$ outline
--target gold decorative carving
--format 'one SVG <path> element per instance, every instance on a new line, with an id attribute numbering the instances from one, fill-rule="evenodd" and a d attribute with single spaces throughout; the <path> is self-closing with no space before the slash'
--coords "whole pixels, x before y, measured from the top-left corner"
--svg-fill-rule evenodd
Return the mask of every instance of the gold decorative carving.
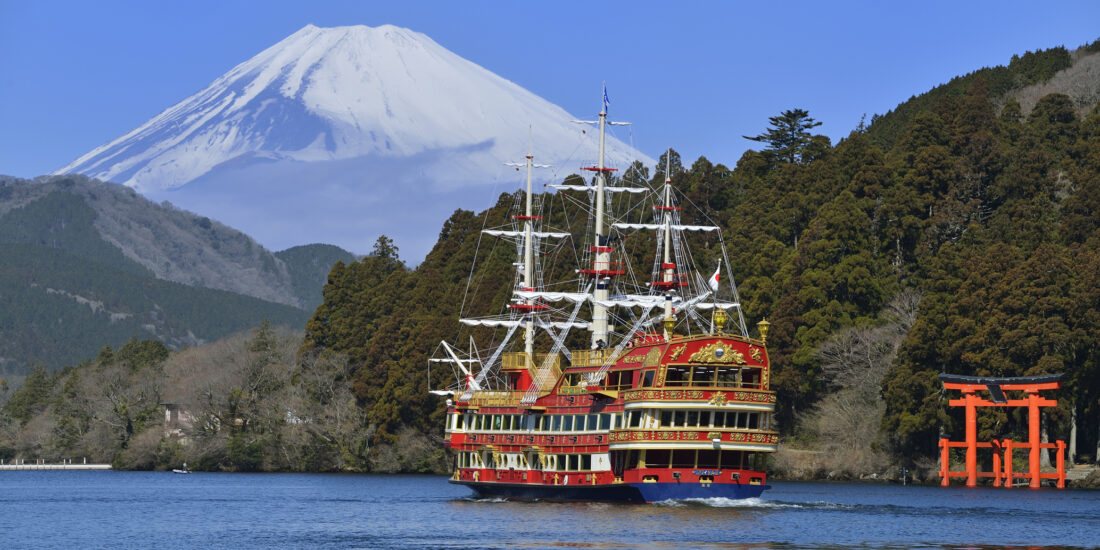
<path id="1" fill-rule="evenodd" d="M 770 368 L 762 368 L 762 380 L 761 385 L 762 389 L 769 389 L 769 376 Z"/>
<path id="2" fill-rule="evenodd" d="M 763 362 L 762 354 L 760 348 L 755 347 L 750 345 L 750 355 L 755 361 L 759 362 Z"/>
<path id="3" fill-rule="evenodd" d="M 680 357 L 687 347 L 685 343 L 676 348 L 670 353 L 669 358 L 670 361 L 674 361 Z"/>
<path id="4" fill-rule="evenodd" d="M 713 395 L 709 401 L 710 404 L 722 406 L 726 405 L 728 401 L 724 393 L 717 393 Z"/>
<path id="5" fill-rule="evenodd" d="M 659 349 L 655 348 L 649 351 L 646 355 L 644 361 L 644 367 L 655 367 L 659 365 L 660 361 L 661 353 Z"/>
<path id="6" fill-rule="evenodd" d="M 721 342 L 715 342 L 701 348 L 695 353 L 690 356 L 689 362 L 696 363 L 724 363 L 747 364 L 743 354 L 738 351 L 731 348 L 726 344 Z"/>
<path id="7" fill-rule="evenodd" d="M 620 361 L 625 364 L 640 363 L 648 359 L 648 356 L 638 355 L 630 355 L 625 357 Z M 653 350 L 649 353 L 655 352 L 657 350 Z"/>

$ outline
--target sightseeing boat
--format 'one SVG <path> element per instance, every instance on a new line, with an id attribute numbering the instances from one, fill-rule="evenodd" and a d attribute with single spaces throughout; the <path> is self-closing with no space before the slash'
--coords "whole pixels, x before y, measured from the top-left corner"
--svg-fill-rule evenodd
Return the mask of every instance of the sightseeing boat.
<path id="1" fill-rule="evenodd" d="M 712 225 L 683 225 L 667 163 L 663 187 L 608 185 L 610 170 L 604 162 L 607 106 L 606 93 L 598 121 L 582 121 L 599 126 L 599 148 L 593 184 L 552 186 L 561 192 L 587 195 L 592 239 L 585 242 L 571 292 L 544 282 L 537 251 L 548 241 L 571 238 L 569 233 L 544 229 L 531 188 L 533 155 L 526 155 L 527 190 L 508 228 L 484 230 L 488 235 L 516 240 L 518 257 L 512 303 L 496 317 L 460 319 L 464 325 L 491 327 L 498 343 L 482 350 L 442 342 L 431 362 L 450 364 L 457 376 L 452 388 L 432 392 L 449 396 L 445 426 L 446 442 L 455 459 L 451 483 L 466 485 L 481 497 L 562 500 L 607 500 L 652 502 L 673 499 L 758 497 L 768 487 L 764 464 L 779 442 L 774 423 L 775 393 L 769 387 L 770 364 L 765 344 L 768 322 L 758 322 L 758 338 L 749 337 L 733 277 L 720 275 L 723 266 L 730 271 L 724 246 L 715 247 L 718 269 L 709 278 L 693 264 L 686 233 L 709 231 L 721 246 L 721 230 Z M 614 247 L 625 231 L 655 231 L 653 265 L 644 283 L 626 281 L 631 270 Z M 634 194 L 651 212 L 643 223 L 608 222 L 612 195 Z M 567 349 L 570 330 L 589 330 L 588 349 Z M 592 313 L 588 320 L 577 320 L 585 308 Z M 547 349 L 536 351 L 537 333 Z"/>

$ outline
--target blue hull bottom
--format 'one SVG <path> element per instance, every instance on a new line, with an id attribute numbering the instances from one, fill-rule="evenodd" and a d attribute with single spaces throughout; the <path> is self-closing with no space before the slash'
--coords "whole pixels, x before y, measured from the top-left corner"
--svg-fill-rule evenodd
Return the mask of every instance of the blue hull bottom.
<path id="1" fill-rule="evenodd" d="M 770 486 L 764 485 L 730 484 L 711 484 L 706 486 L 696 483 L 645 483 L 587 486 L 537 485 L 484 482 L 452 481 L 450 482 L 468 486 L 480 497 L 531 500 L 571 500 L 596 501 L 653 502 L 672 500 L 717 498 L 734 499 L 758 498 Z"/>

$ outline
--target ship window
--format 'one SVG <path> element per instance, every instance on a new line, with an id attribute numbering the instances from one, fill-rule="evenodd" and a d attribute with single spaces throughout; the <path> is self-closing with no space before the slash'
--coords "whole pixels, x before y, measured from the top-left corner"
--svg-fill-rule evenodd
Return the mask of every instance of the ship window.
<path id="1" fill-rule="evenodd" d="M 560 470 L 565 470 L 567 465 L 566 460 L 566 455 L 562 454 L 558 454 L 560 455 L 556 455 L 555 464 L 555 469 Z"/>
<path id="2" fill-rule="evenodd" d="M 471 428 L 472 419 L 472 415 L 466 412 L 463 416 L 463 424 L 465 429 L 468 430 Z"/>
<path id="3" fill-rule="evenodd" d="M 739 369 L 730 367 L 719 367 L 717 374 L 717 386 L 736 387 L 740 384 L 737 383 L 737 376 Z"/>
<path id="4" fill-rule="evenodd" d="M 474 418 L 474 429 L 477 430 L 482 430 L 483 428 L 483 419 L 484 417 L 480 415 L 476 415 Z"/>
<path id="5" fill-rule="evenodd" d="M 614 429 L 622 429 L 623 425 L 623 416 L 625 413 L 619 414 L 612 414 L 614 426 Z"/>
<path id="6" fill-rule="evenodd" d="M 586 424 L 587 430 L 592 431 L 598 429 L 597 419 L 598 415 L 594 414 L 589 414 L 587 420 Z"/>
<path id="7" fill-rule="evenodd" d="M 579 469 L 579 455 L 573 454 L 568 455 L 569 459 L 569 471 L 575 471 Z"/>
<path id="8" fill-rule="evenodd" d="M 639 453 L 635 450 L 628 450 L 626 455 L 625 464 L 625 468 L 629 469 L 633 469 L 640 466 L 638 462 L 639 458 Z"/>
<path id="9" fill-rule="evenodd" d="M 741 413 L 727 412 L 725 422 L 725 427 L 730 428 L 736 428 L 738 424 L 737 418 Z"/>
<path id="10" fill-rule="evenodd" d="M 501 418 L 500 429 L 505 430 L 510 430 L 511 419 L 511 415 L 505 415 Z"/>
<path id="11" fill-rule="evenodd" d="M 628 388 L 631 384 L 633 377 L 634 371 L 618 371 L 620 372 L 613 373 L 612 382 L 608 389 L 618 390 Z"/>
<path id="12" fill-rule="evenodd" d="M 675 468 L 690 468 L 694 466 L 695 462 L 695 450 L 677 450 L 672 452 L 672 462 L 671 466 Z"/>
<path id="13" fill-rule="evenodd" d="M 669 467 L 671 451 L 660 449 L 648 449 L 645 454 L 645 467 L 654 468 L 665 468 Z"/>
<path id="14" fill-rule="evenodd" d="M 572 431 L 573 427 L 573 421 L 574 415 L 564 415 L 562 425 L 562 431 Z"/>
<path id="15" fill-rule="evenodd" d="M 649 370 L 644 372 L 642 383 L 642 387 L 652 387 L 654 378 L 655 371 Z"/>
<path id="16" fill-rule="evenodd" d="M 579 470 L 592 470 L 592 455 L 586 454 L 580 456 L 581 461 Z"/>
<path id="17" fill-rule="evenodd" d="M 742 376 L 742 387 L 756 388 L 759 384 L 759 379 L 760 369 L 745 369 Z"/>
<path id="18" fill-rule="evenodd" d="M 609 430 L 611 425 L 611 421 L 610 414 L 605 413 L 598 415 L 600 416 L 599 427 L 600 430 Z"/>
<path id="19" fill-rule="evenodd" d="M 700 415 L 698 411 L 688 411 L 687 414 L 686 426 L 691 427 L 699 427 L 699 419 Z"/>
<path id="20" fill-rule="evenodd" d="M 633 428 L 637 428 L 640 426 L 641 416 L 641 411 L 634 410 L 629 412 L 629 427 Z"/>
<path id="21" fill-rule="evenodd" d="M 500 430 L 501 428 L 502 423 L 502 419 L 501 415 L 493 415 L 493 427 L 492 429 L 496 430 Z"/>
<path id="22" fill-rule="evenodd" d="M 539 423 L 538 429 L 542 431 L 549 431 L 550 429 L 551 415 L 544 415 Z"/>
<path id="23" fill-rule="evenodd" d="M 715 367 L 699 365 L 692 368 L 692 385 L 697 386 L 712 386 L 715 373 Z"/>
<path id="24" fill-rule="evenodd" d="M 719 451 L 711 449 L 706 450 L 699 450 L 697 457 L 697 467 L 701 469 L 716 469 L 720 467 L 718 455 Z"/>
<path id="25" fill-rule="evenodd" d="M 685 411 L 679 410 L 674 412 L 674 421 L 676 427 L 685 427 Z"/>
<path id="26" fill-rule="evenodd" d="M 561 428 L 561 415 L 552 415 L 552 424 L 551 431 L 559 431 Z"/>
<path id="27" fill-rule="evenodd" d="M 721 456 L 721 469 L 738 469 L 742 468 L 743 452 L 741 451 L 722 451 Z"/>
<path id="28" fill-rule="evenodd" d="M 665 381 L 665 386 L 683 386 L 687 384 L 687 372 L 684 367 L 670 366 L 667 369 Z"/>
<path id="29" fill-rule="evenodd" d="M 659 427 L 672 427 L 672 411 L 668 410 L 661 410 L 660 412 Z"/>
<path id="30" fill-rule="evenodd" d="M 585 415 L 576 415 L 574 418 L 574 431 L 585 431 Z"/>
<path id="31" fill-rule="evenodd" d="M 748 413 L 747 428 L 750 429 L 757 429 L 759 425 L 759 413 Z"/>

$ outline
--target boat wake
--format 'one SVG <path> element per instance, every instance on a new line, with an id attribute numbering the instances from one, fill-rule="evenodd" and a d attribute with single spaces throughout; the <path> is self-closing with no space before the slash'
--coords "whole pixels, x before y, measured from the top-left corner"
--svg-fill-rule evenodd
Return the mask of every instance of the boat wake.
<path id="1" fill-rule="evenodd" d="M 653 503 L 657 506 L 670 506 L 674 507 L 691 506 L 702 506 L 716 508 L 780 509 L 842 509 L 851 507 L 841 504 L 825 502 L 791 503 L 764 500 L 760 498 L 734 499 L 716 497 L 692 499 L 669 500 Z"/>
<path id="2" fill-rule="evenodd" d="M 486 503 L 502 503 L 511 502 L 509 499 L 501 497 L 471 497 L 467 498 L 459 499 L 467 502 Z"/>

